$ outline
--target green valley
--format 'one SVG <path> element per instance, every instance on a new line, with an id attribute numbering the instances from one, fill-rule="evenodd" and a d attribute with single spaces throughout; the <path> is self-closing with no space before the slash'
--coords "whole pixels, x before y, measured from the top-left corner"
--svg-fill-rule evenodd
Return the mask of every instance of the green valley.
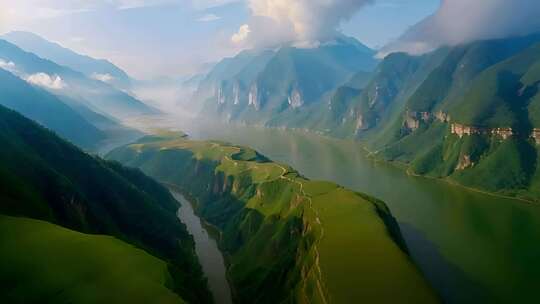
<path id="1" fill-rule="evenodd" d="M 2 234 L 0 239 L 1 301 L 23 303 L 31 300 L 42 301 L 47 298 L 56 303 L 86 303 L 100 301 L 124 302 L 120 297 L 126 296 L 139 302 L 155 296 L 167 303 L 181 302 L 180 298 L 191 303 L 210 303 L 211 299 L 194 251 L 194 243 L 185 226 L 178 221 L 176 214 L 179 204 L 163 186 L 136 170 L 86 154 L 73 145 L 59 138 L 53 133 L 15 112 L 0 106 L 0 139 L 4 145 L 0 152 L 0 207 Z M 38 283 L 40 278 L 47 283 Z M 115 284 L 111 279 L 119 280 Z"/>
<path id="2" fill-rule="evenodd" d="M 360 301 L 383 303 L 436 303 L 438 298 L 409 258 L 397 224 L 384 203 L 362 194 L 353 192 L 332 183 L 308 180 L 288 166 L 273 162 L 251 149 L 214 141 L 191 141 L 182 134 L 163 132 L 110 152 L 109 158 L 137 168 L 164 183 L 171 185 L 192 199 L 197 213 L 220 231 L 220 246 L 226 257 L 234 298 L 237 303 L 274 303 L 283 302 L 306 303 L 347 303 Z"/>

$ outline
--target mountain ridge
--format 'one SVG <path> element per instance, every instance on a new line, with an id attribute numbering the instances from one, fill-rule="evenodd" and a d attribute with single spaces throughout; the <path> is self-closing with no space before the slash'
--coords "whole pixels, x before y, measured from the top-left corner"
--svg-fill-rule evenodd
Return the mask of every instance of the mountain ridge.
<path id="1" fill-rule="evenodd" d="M 115 85 L 122 89 L 129 89 L 132 81 L 127 73 L 112 63 L 105 59 L 96 59 L 86 55 L 82 55 L 75 52 L 68 48 L 64 47 L 57 43 L 49 41 L 38 35 L 30 32 L 18 31 L 12 31 L 0 37 L 10 42 L 29 52 L 33 53 L 43 58 L 48 59 L 59 64 L 84 73 L 86 76 L 98 79 L 100 76 L 110 78 L 105 81 Z"/>

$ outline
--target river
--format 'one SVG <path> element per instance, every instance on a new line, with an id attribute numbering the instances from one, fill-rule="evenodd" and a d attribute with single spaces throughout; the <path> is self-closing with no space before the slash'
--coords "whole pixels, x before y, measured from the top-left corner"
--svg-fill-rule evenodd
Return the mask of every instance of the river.
<path id="1" fill-rule="evenodd" d="M 224 259 L 219 249 L 216 241 L 207 231 L 199 218 L 195 213 L 190 202 L 181 194 L 171 189 L 172 196 L 181 203 L 181 207 L 178 212 L 179 219 L 186 225 L 189 233 L 193 236 L 195 243 L 195 249 L 204 273 L 208 280 L 208 284 L 216 304 L 232 304 L 231 294 L 226 275 L 226 269 Z"/>
<path id="2" fill-rule="evenodd" d="M 409 176 L 403 170 L 384 162 L 377 162 L 367 157 L 360 144 L 356 142 L 327 138 L 302 132 L 195 122 L 190 120 L 175 118 L 152 123 L 153 127 L 173 127 L 187 132 L 193 139 L 216 139 L 252 147 L 273 160 L 291 165 L 308 178 L 333 181 L 354 190 L 369 194 L 385 201 L 398 221 L 413 260 L 447 303 L 487 303 L 502 302 L 527 303 L 536 299 L 536 290 L 540 284 L 540 205 L 483 194 L 437 180 Z"/>

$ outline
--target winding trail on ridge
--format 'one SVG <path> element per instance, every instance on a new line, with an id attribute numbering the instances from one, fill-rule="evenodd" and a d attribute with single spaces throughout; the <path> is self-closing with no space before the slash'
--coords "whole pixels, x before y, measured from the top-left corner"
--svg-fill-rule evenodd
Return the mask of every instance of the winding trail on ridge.
<path id="1" fill-rule="evenodd" d="M 320 258 L 319 250 L 317 245 L 318 245 L 324 236 L 324 227 L 320 219 L 319 213 L 313 206 L 313 201 L 310 195 L 305 192 L 303 183 L 299 181 L 286 176 L 289 172 L 289 170 L 283 166 L 277 163 L 271 163 L 276 166 L 282 170 L 282 174 L 277 179 L 283 179 L 287 181 L 299 185 L 300 194 L 308 201 L 308 206 L 315 215 L 316 217 L 316 222 L 320 228 L 321 234 L 314 245 L 315 256 L 315 268 L 318 273 L 316 282 L 318 291 L 324 304 L 327 304 L 327 297 L 324 291 L 322 280 L 322 273 L 319 262 Z M 232 162 L 236 168 L 238 166 L 240 161 L 234 159 L 229 155 L 225 155 L 224 158 L 228 161 Z M 242 148 L 234 146 L 227 146 L 238 151 L 232 155 L 242 153 Z M 211 143 L 213 148 L 219 147 L 219 145 L 215 143 Z M 253 169 L 249 167 L 244 170 L 239 172 L 245 172 Z M 255 164 L 254 166 L 256 169 L 257 167 Z M 221 149 L 224 153 L 223 149 Z"/>

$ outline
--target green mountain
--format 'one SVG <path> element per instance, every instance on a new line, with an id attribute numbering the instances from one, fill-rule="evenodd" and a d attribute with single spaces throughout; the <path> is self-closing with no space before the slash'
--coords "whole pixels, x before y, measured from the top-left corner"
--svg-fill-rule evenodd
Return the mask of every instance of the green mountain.
<path id="1" fill-rule="evenodd" d="M 122 302 L 132 300 L 141 304 L 154 297 L 157 303 L 182 303 L 181 298 L 191 303 L 209 303 L 211 299 L 195 255 L 193 239 L 177 218 L 178 203 L 165 188 L 140 172 L 86 154 L 35 123 L 10 110 L 0 106 L 0 136 L 3 146 L 0 152 L 0 226 L 5 227 L 0 235 L 0 281 L 0 298 L 7 303 L 43 302 L 68 303 Z M 122 301 L 117 299 L 126 296 Z"/>
<path id="2" fill-rule="evenodd" d="M 106 80 L 106 82 L 122 89 L 129 89 L 131 85 L 131 79 L 123 70 L 106 60 L 100 59 L 95 59 L 91 57 L 79 54 L 56 43 L 51 42 L 33 33 L 20 31 L 12 31 L 0 37 L 6 40 L 29 52 L 33 53 L 41 57 L 52 61 L 76 71 L 84 73 L 87 77 Z"/>
<path id="3" fill-rule="evenodd" d="M 308 122 L 307 127 L 325 134 L 340 137 L 362 136 L 367 132 L 377 128 L 379 124 L 400 112 L 407 98 L 420 83 L 426 78 L 428 73 L 436 67 L 446 50 L 440 50 L 437 54 L 430 56 L 413 57 L 402 53 L 391 54 L 380 63 L 375 71 L 367 77 L 364 72 L 357 73 L 350 82 L 339 88 L 333 93 L 327 108 L 320 108 L 316 117 Z"/>
<path id="4" fill-rule="evenodd" d="M 251 93 L 251 107 L 231 104 L 229 95 L 225 94 L 202 113 L 214 113 L 215 109 L 225 118 L 251 124 L 275 127 L 299 128 L 330 136 L 359 139 L 379 158 L 404 164 L 410 168 L 409 173 L 437 177 L 482 190 L 534 200 L 540 200 L 540 172 L 537 167 L 540 138 L 540 111 L 537 79 L 540 70 L 537 58 L 540 34 L 481 41 L 450 47 L 445 47 L 419 57 L 397 52 L 384 58 L 372 73 L 361 69 L 335 88 L 321 95 L 324 90 L 321 82 L 328 83 L 331 72 L 310 61 L 310 54 L 303 53 L 299 61 L 287 52 L 319 52 L 319 50 L 279 50 L 257 79 L 257 85 Z M 304 87 L 313 88 L 314 96 L 322 96 L 318 102 L 306 102 L 305 94 L 290 88 L 291 79 L 300 83 L 305 79 Z M 307 61 L 309 68 L 296 69 Z M 302 76 L 296 76 L 296 71 L 302 71 Z M 327 62 L 318 56 L 318 62 Z M 272 67 L 274 72 L 266 74 Z M 270 64 L 274 59 L 278 64 Z"/>
<path id="5" fill-rule="evenodd" d="M 429 76 L 408 100 L 404 111 L 393 122 L 386 122 L 393 127 L 387 136 L 374 147 L 379 150 L 378 155 L 384 159 L 409 163 L 411 173 L 438 177 L 479 189 L 534 200 L 540 199 L 540 171 L 537 164 L 539 159 L 540 127 L 538 116 L 538 85 L 540 79 L 536 70 L 539 61 L 540 37 L 535 35 L 527 37 L 477 42 L 452 49 L 445 60 Z"/>
<path id="6" fill-rule="evenodd" d="M 36 121 L 54 131 L 61 136 L 78 145 L 86 149 L 92 149 L 106 138 L 106 134 L 90 123 L 81 115 L 58 99 L 57 97 L 40 88 L 34 87 L 7 71 L 0 69 L 0 105 L 4 106 L 19 112 L 29 118 Z"/>
<path id="7" fill-rule="evenodd" d="M 203 115 L 210 115 L 224 119 L 271 126 L 295 126 L 301 123 L 312 110 L 327 104 L 329 94 L 338 87 L 349 81 L 359 71 L 369 72 L 375 67 L 377 62 L 374 58 L 374 51 L 364 46 L 354 39 L 343 36 L 314 48 L 298 48 L 290 46 L 284 46 L 276 50 L 242 52 L 236 57 L 221 61 L 200 85 L 199 91 L 206 94 L 196 94 L 196 99 L 203 104 L 202 109 Z"/>
<path id="8" fill-rule="evenodd" d="M 28 79 L 38 85 L 40 85 L 57 95 L 62 95 L 67 96 L 75 100 L 79 100 L 92 110 L 101 114 L 114 116 L 120 118 L 136 115 L 149 114 L 155 114 L 159 111 L 148 106 L 124 92 L 113 87 L 103 82 L 89 78 L 81 73 L 59 65 L 51 61 L 39 57 L 34 54 L 26 52 L 14 45 L 4 40 L 0 40 L 0 59 L 9 65 L 9 70 L 21 78 Z"/>
<path id="9" fill-rule="evenodd" d="M 219 231 L 220 247 L 226 256 L 228 277 L 232 286 L 235 303 L 435 303 L 439 300 L 409 258 L 397 224 L 384 203 L 363 194 L 353 192 L 331 183 L 308 180 L 288 166 L 273 162 L 251 149 L 212 141 L 191 141 L 184 136 L 168 133 L 147 137 L 136 143 L 112 151 L 107 157 L 140 169 L 160 181 L 171 185 L 193 200 L 197 213 Z"/>

